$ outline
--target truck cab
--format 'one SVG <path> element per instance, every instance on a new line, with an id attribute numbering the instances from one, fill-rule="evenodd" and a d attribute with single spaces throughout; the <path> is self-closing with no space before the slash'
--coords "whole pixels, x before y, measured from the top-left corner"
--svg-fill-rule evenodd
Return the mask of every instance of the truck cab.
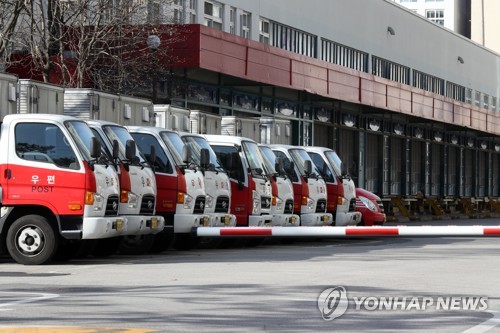
<path id="1" fill-rule="evenodd" d="M 347 172 L 336 152 L 329 148 L 308 146 L 303 148 L 307 151 L 314 163 L 317 167 L 326 183 L 328 196 L 327 211 L 335 217 L 334 225 L 338 226 L 357 225 L 361 220 L 361 213 L 356 211 L 356 194 L 354 181 L 347 174 Z"/>
<path id="2" fill-rule="evenodd" d="M 32 114 L 15 114 L 5 116 L 1 125 L 0 148 L 0 171 L 3 176 L 0 181 L 0 203 L 2 214 L 0 221 L 0 245 L 4 244 L 12 258 L 22 264 L 42 264 L 51 260 L 62 243 L 66 240 L 80 241 L 90 239 L 102 239 L 120 236 L 128 231 L 127 217 L 118 216 L 119 184 L 117 172 L 101 154 L 101 146 L 86 123 L 69 116 L 37 114 L 35 119 Z"/>
<path id="3" fill-rule="evenodd" d="M 272 197 L 271 184 L 268 176 L 264 170 L 264 161 L 256 142 L 250 139 L 239 137 L 220 135 L 204 135 L 217 156 L 217 157 L 227 171 L 230 179 L 232 196 L 231 205 L 231 212 L 236 216 L 237 226 L 271 226 L 273 221 L 271 213 L 272 201 Z"/>
<path id="4" fill-rule="evenodd" d="M 299 147 L 284 145 L 270 145 L 275 155 L 283 160 L 284 167 L 293 184 L 294 194 L 294 212 L 300 215 L 301 226 L 317 226 L 332 225 L 333 221 L 333 215 L 327 212 L 327 193 L 325 181 L 321 177 L 319 172 L 310 157 L 304 149 Z"/>
<path id="5" fill-rule="evenodd" d="M 258 145 L 264 159 L 266 170 L 270 178 L 273 191 L 272 209 L 273 221 L 273 226 L 300 226 L 300 217 L 296 214 L 294 214 L 294 197 L 293 186 L 290 179 L 287 175 L 284 169 L 283 163 L 281 158 L 276 157 L 271 148 L 265 145 Z"/>
<path id="6" fill-rule="evenodd" d="M 134 237 L 156 234 L 164 229 L 165 221 L 163 217 L 155 214 L 155 208 L 157 197 L 156 181 L 153 170 L 137 147 L 132 137 L 125 127 L 112 122 L 101 120 L 90 120 L 86 122 L 106 149 L 108 155 L 117 150 L 116 158 L 113 162 L 117 169 L 120 180 L 120 189 L 119 214 L 128 217 L 128 229 L 124 236 L 128 236 L 122 242 L 121 251 L 129 253 L 139 253 L 148 251 L 154 245 L 152 237 Z"/>
<path id="7" fill-rule="evenodd" d="M 175 237 L 173 246 L 179 250 L 187 250 L 197 246 L 198 238 L 190 236 L 193 227 L 208 226 L 210 222 L 209 216 L 205 214 L 206 196 L 203 173 L 187 160 L 179 151 L 183 151 L 184 143 L 177 132 L 157 127 L 143 126 L 145 127 L 129 126 L 129 130 L 141 150 L 145 152 L 149 151 L 152 145 L 155 149 L 156 155 L 154 163 L 155 173 L 158 192 L 157 212 L 165 217 L 168 226 L 173 230 Z"/>
<path id="8" fill-rule="evenodd" d="M 179 133 L 183 141 L 192 153 L 192 160 L 203 173 L 206 193 L 205 212 L 210 218 L 209 226 L 215 227 L 236 226 L 236 216 L 230 212 L 231 202 L 231 190 L 229 178 L 225 170 L 220 164 L 213 150 L 204 137 L 200 135 L 188 133 Z M 203 163 L 203 158 L 204 150 L 207 155 L 207 161 Z"/>

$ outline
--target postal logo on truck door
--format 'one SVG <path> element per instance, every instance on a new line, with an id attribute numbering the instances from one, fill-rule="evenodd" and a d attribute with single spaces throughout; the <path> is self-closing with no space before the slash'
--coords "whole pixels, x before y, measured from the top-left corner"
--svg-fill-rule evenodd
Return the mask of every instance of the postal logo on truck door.
<path id="1" fill-rule="evenodd" d="M 55 176 L 53 175 L 47 175 L 46 185 L 40 185 L 40 177 L 37 175 L 32 175 L 31 177 L 31 181 L 33 184 L 31 187 L 31 192 L 46 193 L 52 193 L 54 188 L 55 182 Z"/>

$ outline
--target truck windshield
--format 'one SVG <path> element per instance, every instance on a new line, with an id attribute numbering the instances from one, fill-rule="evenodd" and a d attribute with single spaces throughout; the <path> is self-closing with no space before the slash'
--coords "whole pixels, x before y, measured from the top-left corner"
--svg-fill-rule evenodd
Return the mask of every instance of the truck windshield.
<path id="1" fill-rule="evenodd" d="M 261 147 L 263 146 L 259 147 L 259 148 L 262 154 L 265 164 L 266 171 L 269 175 L 278 173 L 275 169 L 276 157 L 276 156 L 271 149 L 272 148 L 266 147 Z"/>
<path id="2" fill-rule="evenodd" d="M 326 151 L 325 154 L 330 164 L 334 169 L 334 170 L 337 175 L 341 175 L 341 164 L 342 162 L 338 155 L 333 151 Z"/>
<path id="3" fill-rule="evenodd" d="M 252 176 L 257 177 L 263 177 L 265 171 L 264 162 L 263 158 L 257 145 L 253 142 L 244 141 L 242 144 L 244 154 L 248 162 L 249 166 L 251 170 Z"/>
<path id="4" fill-rule="evenodd" d="M 133 140 L 133 138 L 126 128 L 118 126 L 103 126 L 103 129 L 110 142 L 117 140 L 119 144 L 119 153 L 120 159 L 125 160 L 126 142 L 129 140 Z M 140 150 L 136 145 L 136 156 L 141 164 L 145 162 L 145 159 Z"/>
<path id="5" fill-rule="evenodd" d="M 172 155 L 177 166 L 178 166 L 183 164 L 182 157 L 184 143 L 181 138 L 179 134 L 175 132 L 170 132 L 164 131 L 160 133 L 160 137 L 161 137 L 167 147 L 169 151 Z"/>
<path id="6" fill-rule="evenodd" d="M 209 150 L 210 162 L 218 171 L 224 171 L 217 158 L 213 150 L 205 139 L 201 137 L 185 135 L 186 136 L 182 136 L 182 139 L 185 144 L 191 148 L 192 154 L 193 159 L 198 166 L 200 165 L 200 161 L 201 149 L 205 148 Z"/>
<path id="7" fill-rule="evenodd" d="M 65 125 L 76 144 L 82 156 L 87 162 L 91 160 L 90 149 L 90 143 L 91 139 L 94 135 L 88 125 L 82 121 L 66 121 Z"/>
<path id="8" fill-rule="evenodd" d="M 301 175 L 303 176 L 307 176 L 305 173 L 304 163 L 308 160 L 311 161 L 312 165 L 312 175 L 309 176 L 316 176 L 317 172 L 316 167 L 314 163 L 307 152 L 305 150 L 301 149 L 290 149 L 289 151 L 292 158 Z"/>

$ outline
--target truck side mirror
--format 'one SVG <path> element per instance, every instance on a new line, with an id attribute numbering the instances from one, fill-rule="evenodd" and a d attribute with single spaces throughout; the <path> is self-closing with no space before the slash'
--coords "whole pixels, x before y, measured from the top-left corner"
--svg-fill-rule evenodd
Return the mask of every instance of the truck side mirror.
<path id="1" fill-rule="evenodd" d="M 182 154 L 182 159 L 183 163 L 188 164 L 190 163 L 192 158 L 192 154 L 191 150 L 188 146 L 184 145 L 183 147 Z"/>
<path id="2" fill-rule="evenodd" d="M 310 160 L 306 160 L 304 163 L 304 169 L 306 176 L 308 176 L 312 174 L 312 164 Z"/>
<path id="3" fill-rule="evenodd" d="M 117 140 L 113 140 L 112 155 L 113 160 L 116 160 L 119 156 L 119 144 Z"/>
<path id="4" fill-rule="evenodd" d="M 100 157 L 101 155 L 101 143 L 97 137 L 92 137 L 90 143 L 90 154 L 93 159 L 96 159 Z"/>
<path id="5" fill-rule="evenodd" d="M 154 166 L 156 161 L 156 150 L 154 146 L 152 144 L 151 147 L 149 157 L 149 162 L 153 168 L 154 170 Z"/>
<path id="6" fill-rule="evenodd" d="M 201 166 L 203 169 L 207 169 L 210 163 L 210 154 L 208 149 L 206 148 L 202 148 L 200 152 L 200 162 Z"/>
<path id="7" fill-rule="evenodd" d="M 348 173 L 347 171 L 347 167 L 342 161 L 340 165 L 341 171 L 341 175 L 342 177 L 346 177 Z"/>
<path id="8" fill-rule="evenodd" d="M 125 156 L 127 160 L 132 161 L 135 159 L 136 155 L 136 146 L 134 141 L 132 140 L 127 140 L 126 145 L 126 147 Z"/>
<path id="9" fill-rule="evenodd" d="M 283 175 L 285 174 L 284 165 L 283 161 L 281 157 L 276 157 L 275 168 L 279 175 Z"/>

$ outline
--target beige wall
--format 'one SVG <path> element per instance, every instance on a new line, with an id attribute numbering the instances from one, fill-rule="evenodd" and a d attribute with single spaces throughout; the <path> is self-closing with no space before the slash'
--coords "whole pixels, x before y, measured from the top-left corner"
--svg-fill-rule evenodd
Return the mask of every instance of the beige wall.
<path id="1" fill-rule="evenodd" d="M 476 42 L 500 54 L 500 34 L 498 33 L 500 30 L 500 20 L 498 20 L 498 13 L 500 13 L 500 1 L 496 0 L 471 0 L 471 39 Z"/>

